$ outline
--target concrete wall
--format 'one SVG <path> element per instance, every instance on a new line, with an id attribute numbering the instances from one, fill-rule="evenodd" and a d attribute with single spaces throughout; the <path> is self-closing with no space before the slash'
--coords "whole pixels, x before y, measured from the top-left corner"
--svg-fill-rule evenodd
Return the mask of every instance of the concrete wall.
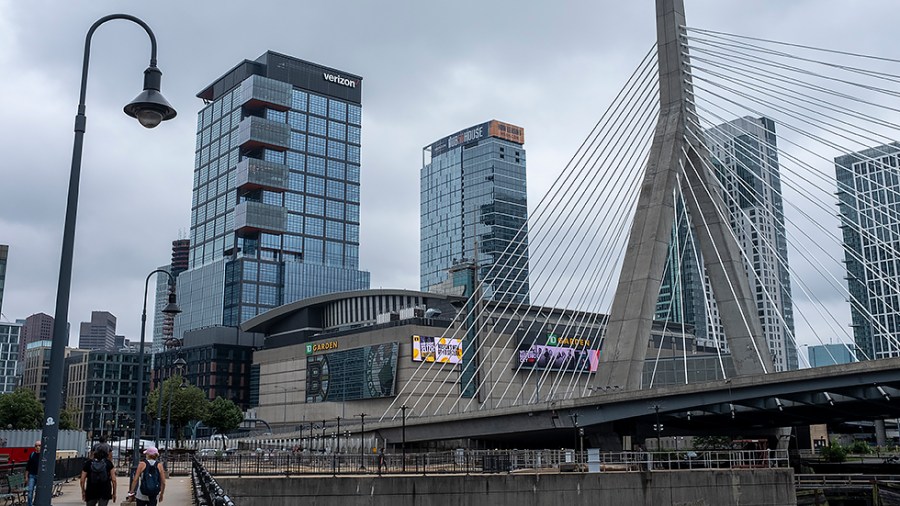
<path id="1" fill-rule="evenodd" d="M 599 504 L 637 505 L 724 506 L 730 505 L 753 506 L 797 505 L 792 469 L 763 469 L 758 470 L 723 470 L 657 471 L 646 473 L 589 473 L 449 476 L 327 477 L 216 477 L 219 483 L 236 503 L 242 506 L 274 506 L 304 504 L 323 506 L 367 505 L 372 506 L 457 506 L 476 504 L 490 504 L 496 506 L 538 506 L 552 504 L 571 506 L 595 506 Z"/>

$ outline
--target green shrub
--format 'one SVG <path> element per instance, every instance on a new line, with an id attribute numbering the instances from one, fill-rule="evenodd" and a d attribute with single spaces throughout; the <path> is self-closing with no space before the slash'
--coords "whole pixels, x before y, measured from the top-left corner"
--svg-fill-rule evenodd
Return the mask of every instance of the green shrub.
<path id="1" fill-rule="evenodd" d="M 861 441 L 857 440 L 850 445 L 848 449 L 849 453 L 856 454 L 867 454 L 872 453 L 872 449 L 865 441 Z"/>
<path id="2" fill-rule="evenodd" d="M 846 460 L 847 454 L 847 449 L 841 445 L 837 440 L 833 440 L 830 445 L 823 448 L 821 454 L 826 461 L 831 462 L 842 462 Z"/>

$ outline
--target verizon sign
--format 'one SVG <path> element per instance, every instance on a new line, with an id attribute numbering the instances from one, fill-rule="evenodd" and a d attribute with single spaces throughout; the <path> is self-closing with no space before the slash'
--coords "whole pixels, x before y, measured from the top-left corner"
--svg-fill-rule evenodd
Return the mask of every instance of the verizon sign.
<path id="1" fill-rule="evenodd" d="M 335 74 L 327 73 L 323 73 L 323 78 L 327 81 L 351 88 L 357 88 L 357 81 L 352 79 L 348 78 Z"/>

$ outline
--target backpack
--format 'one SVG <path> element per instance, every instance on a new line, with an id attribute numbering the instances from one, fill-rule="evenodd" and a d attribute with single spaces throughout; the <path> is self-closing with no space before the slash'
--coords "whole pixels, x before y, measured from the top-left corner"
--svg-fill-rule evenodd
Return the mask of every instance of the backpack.
<path id="1" fill-rule="evenodd" d="M 157 468 L 157 463 L 151 464 L 145 460 L 145 468 L 141 475 L 140 492 L 149 498 L 155 498 L 160 492 L 161 486 L 159 470 Z"/>
<path id="2" fill-rule="evenodd" d="M 107 461 L 104 459 L 93 459 L 90 464 L 89 483 L 93 485 L 106 485 L 110 483 L 110 478 L 109 471 L 107 468 Z"/>

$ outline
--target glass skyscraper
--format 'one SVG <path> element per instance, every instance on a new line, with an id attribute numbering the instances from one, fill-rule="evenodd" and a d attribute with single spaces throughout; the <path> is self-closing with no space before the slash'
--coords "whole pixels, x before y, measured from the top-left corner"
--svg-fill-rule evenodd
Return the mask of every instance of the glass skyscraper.
<path id="1" fill-rule="evenodd" d="M 900 346 L 897 338 L 900 327 L 900 296 L 897 288 L 900 283 L 900 259 L 897 252 L 900 247 L 900 222 L 897 215 L 900 204 L 900 143 L 892 143 L 835 158 L 841 225 L 844 245 L 848 287 L 850 295 L 851 322 L 860 360 L 894 357 L 900 356 Z"/>
<path id="2" fill-rule="evenodd" d="M 485 299 L 529 302 L 526 165 L 524 145 L 524 130 L 520 127 L 493 120 L 445 137 L 424 148 L 421 175 L 421 232 L 420 283 L 422 291 L 429 291 L 447 282 L 450 268 L 468 263 L 475 263 L 478 282 L 484 282 L 481 295 Z"/>
<path id="3" fill-rule="evenodd" d="M 263 312 L 286 303 L 331 292 L 369 288 L 369 272 L 358 270 L 361 114 L 362 77 L 269 51 L 255 60 L 245 60 L 198 94 L 207 104 L 198 114 L 190 239 L 189 269 L 178 277 L 177 294 L 182 313 L 176 318 L 174 335 L 179 338 L 186 330 L 215 325 L 235 326 Z"/>
<path id="4" fill-rule="evenodd" d="M 730 223 L 739 247 L 749 257 L 749 265 L 745 261 L 751 292 L 755 295 L 760 322 L 777 371 L 797 369 L 799 365 L 794 333 L 793 309 L 788 262 L 775 125 L 771 119 L 745 117 L 705 130 L 706 141 L 717 176 L 726 193 L 723 198 L 728 210 Z M 676 218 L 667 265 L 667 271 L 662 283 L 656 314 L 658 319 L 694 325 L 698 346 L 717 347 L 724 351 L 728 349 L 713 293 L 702 266 L 703 259 L 686 219 L 682 219 L 683 204 L 676 203 Z M 702 221 L 697 217 L 690 217 L 694 226 L 702 228 Z"/>

